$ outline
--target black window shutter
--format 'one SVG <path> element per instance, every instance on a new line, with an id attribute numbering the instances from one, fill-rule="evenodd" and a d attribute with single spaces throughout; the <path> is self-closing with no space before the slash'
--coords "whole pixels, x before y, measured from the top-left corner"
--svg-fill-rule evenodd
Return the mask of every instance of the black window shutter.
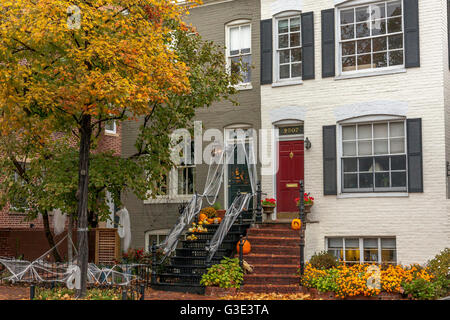
<path id="1" fill-rule="evenodd" d="M 337 195 L 337 166 L 336 143 L 336 124 L 331 126 L 323 126 L 323 168 L 324 190 L 324 195 Z"/>
<path id="2" fill-rule="evenodd" d="M 272 46 L 273 39 L 272 36 L 272 19 L 268 19 L 266 20 L 262 20 L 260 25 L 261 33 L 261 84 L 272 84 L 272 65 L 273 61 L 272 52 L 273 51 Z"/>
<path id="3" fill-rule="evenodd" d="M 419 23 L 418 0 L 404 0 L 404 23 L 405 31 L 404 29 L 405 37 L 405 68 L 420 67 L 420 53 L 419 30 Z"/>
<path id="4" fill-rule="evenodd" d="M 321 13 L 322 42 L 322 78 L 333 77 L 335 76 L 335 16 L 335 12 L 334 8 L 330 9 L 324 10 Z"/>
<path id="5" fill-rule="evenodd" d="M 302 38 L 302 79 L 304 80 L 315 79 L 315 65 L 314 42 L 314 17 L 313 12 L 309 12 L 301 14 L 301 20 L 302 32 L 301 30 Z"/>
<path id="6" fill-rule="evenodd" d="M 420 118 L 415 119 L 407 119 L 407 135 L 408 171 L 408 191 L 411 193 L 418 193 L 423 192 L 423 171 L 422 148 L 422 122 Z"/>

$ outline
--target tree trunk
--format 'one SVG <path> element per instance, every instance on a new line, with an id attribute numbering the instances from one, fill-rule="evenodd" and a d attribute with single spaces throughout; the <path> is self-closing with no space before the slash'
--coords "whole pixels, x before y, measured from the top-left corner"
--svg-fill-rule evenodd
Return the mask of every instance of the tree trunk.
<path id="1" fill-rule="evenodd" d="M 48 212 L 46 211 L 42 213 L 43 222 L 45 234 L 46 237 L 50 248 L 54 248 L 52 251 L 53 256 L 56 262 L 62 262 L 62 260 L 56 247 L 55 246 L 53 235 L 50 229 L 50 225 L 49 221 Z"/>
<path id="2" fill-rule="evenodd" d="M 92 133 L 91 122 L 91 115 L 83 115 L 81 121 L 81 126 L 79 130 L 80 138 L 79 165 L 79 182 L 77 194 L 78 200 L 78 207 L 77 211 L 78 219 L 78 254 L 77 258 L 81 273 L 81 289 L 78 290 L 77 297 L 80 298 L 86 296 L 87 286 L 88 252 L 88 195 L 89 173 L 89 161 L 91 138 Z"/>
<path id="3" fill-rule="evenodd" d="M 73 248 L 72 243 L 73 243 L 72 239 L 73 227 L 73 216 L 72 214 L 68 214 L 69 217 L 68 228 L 67 244 L 68 244 L 67 250 L 68 254 L 68 262 L 70 266 L 73 262 Z"/>

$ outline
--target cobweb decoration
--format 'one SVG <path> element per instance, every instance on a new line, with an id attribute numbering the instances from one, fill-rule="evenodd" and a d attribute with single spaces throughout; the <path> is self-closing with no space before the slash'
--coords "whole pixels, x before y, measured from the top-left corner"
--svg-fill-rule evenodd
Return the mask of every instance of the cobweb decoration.
<path id="1" fill-rule="evenodd" d="M 115 214 L 119 217 L 119 219 L 118 234 L 120 238 L 124 239 L 123 246 L 123 252 L 125 252 L 129 249 L 131 242 L 131 230 L 129 213 L 127 209 L 125 208 L 124 208 L 120 210 Z"/>
<path id="2" fill-rule="evenodd" d="M 67 216 L 63 213 L 62 213 L 60 209 L 56 209 L 54 210 L 53 211 L 53 226 L 54 234 L 57 235 L 61 234 L 64 230 L 65 229 L 66 221 Z"/>

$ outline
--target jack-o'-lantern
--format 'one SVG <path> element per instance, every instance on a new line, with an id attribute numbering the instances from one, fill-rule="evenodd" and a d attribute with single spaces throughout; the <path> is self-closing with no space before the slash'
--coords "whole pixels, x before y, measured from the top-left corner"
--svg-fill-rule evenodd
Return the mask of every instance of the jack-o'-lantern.
<path id="1" fill-rule="evenodd" d="M 243 253 L 244 255 L 250 253 L 251 249 L 251 246 L 249 241 L 247 240 L 243 240 Z M 240 246 L 238 241 L 237 246 L 237 251 L 239 254 L 240 250 Z"/>
<path id="2" fill-rule="evenodd" d="M 302 224 L 300 219 L 296 219 L 292 220 L 291 224 L 291 228 L 294 230 L 300 230 Z"/>

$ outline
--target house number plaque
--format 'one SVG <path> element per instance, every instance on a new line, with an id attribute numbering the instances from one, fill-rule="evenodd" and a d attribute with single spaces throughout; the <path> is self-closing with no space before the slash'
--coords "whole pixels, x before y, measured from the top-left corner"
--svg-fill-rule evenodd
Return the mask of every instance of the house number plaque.
<path id="1" fill-rule="evenodd" d="M 299 125 L 295 126 L 283 127 L 279 128 L 279 135 L 281 136 L 292 135 L 303 134 L 303 125 Z"/>

